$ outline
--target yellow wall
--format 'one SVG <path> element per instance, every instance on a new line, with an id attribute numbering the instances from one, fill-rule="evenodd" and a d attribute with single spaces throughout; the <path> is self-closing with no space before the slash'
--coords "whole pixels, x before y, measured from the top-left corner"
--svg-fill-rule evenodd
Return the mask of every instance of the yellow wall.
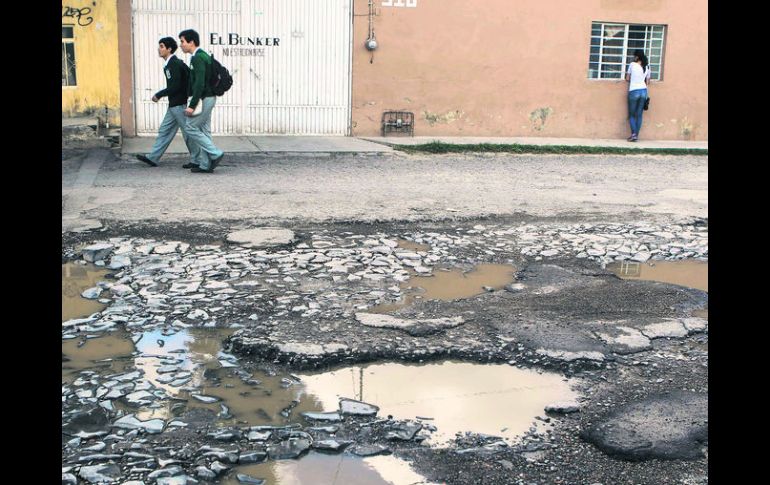
<path id="1" fill-rule="evenodd" d="M 92 113 L 103 116 L 105 106 L 109 107 L 110 123 L 114 125 L 120 125 L 120 113 L 117 20 L 117 0 L 62 0 L 62 25 L 74 25 L 74 37 L 77 87 L 62 87 L 62 116 L 71 116 Z"/>

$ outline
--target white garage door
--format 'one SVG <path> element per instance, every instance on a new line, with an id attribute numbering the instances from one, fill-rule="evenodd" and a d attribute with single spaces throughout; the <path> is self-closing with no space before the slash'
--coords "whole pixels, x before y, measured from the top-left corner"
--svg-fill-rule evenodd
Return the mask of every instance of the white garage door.
<path id="1" fill-rule="evenodd" d="M 169 36 L 178 41 L 178 33 L 191 27 L 200 34 L 202 48 L 216 57 L 233 74 L 234 86 L 218 100 L 212 118 L 212 134 L 224 135 L 255 134 L 350 135 L 351 99 L 351 68 L 352 0 L 133 0 L 134 102 L 138 135 L 155 135 L 167 108 L 167 102 L 153 103 L 150 97 L 165 86 L 162 59 L 158 57 L 157 48 L 159 38 Z M 189 64 L 189 57 L 178 49 L 176 55 Z"/>

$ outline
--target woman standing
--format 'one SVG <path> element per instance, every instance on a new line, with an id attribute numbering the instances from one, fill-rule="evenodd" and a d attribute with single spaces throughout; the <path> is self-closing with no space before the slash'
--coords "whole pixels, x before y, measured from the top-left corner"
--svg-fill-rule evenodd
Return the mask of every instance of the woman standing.
<path id="1" fill-rule="evenodd" d="M 627 140 L 631 142 L 637 142 L 642 123 L 643 108 L 648 94 L 647 87 L 650 77 L 650 70 L 648 66 L 648 59 L 642 50 L 636 50 L 634 53 L 634 62 L 630 63 L 626 75 L 626 81 L 629 82 L 628 103 L 629 120 L 631 131 L 631 135 Z"/>

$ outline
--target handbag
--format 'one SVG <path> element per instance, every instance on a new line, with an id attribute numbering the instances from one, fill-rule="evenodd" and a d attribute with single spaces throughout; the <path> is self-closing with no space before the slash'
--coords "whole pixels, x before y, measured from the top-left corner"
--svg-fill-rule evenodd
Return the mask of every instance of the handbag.
<path id="1" fill-rule="evenodd" d="M 649 109 L 650 99 L 650 97 L 647 97 L 644 104 L 643 110 L 645 110 L 645 111 Z"/>

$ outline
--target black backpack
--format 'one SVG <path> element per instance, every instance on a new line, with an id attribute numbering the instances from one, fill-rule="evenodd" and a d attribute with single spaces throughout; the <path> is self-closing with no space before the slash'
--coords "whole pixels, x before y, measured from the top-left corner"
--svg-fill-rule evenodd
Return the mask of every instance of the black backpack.
<path id="1" fill-rule="evenodd" d="M 212 72 L 210 81 L 210 85 L 213 91 L 216 96 L 221 96 L 230 89 L 233 83 L 233 79 L 227 68 L 226 68 L 211 55 L 212 65 Z"/>

